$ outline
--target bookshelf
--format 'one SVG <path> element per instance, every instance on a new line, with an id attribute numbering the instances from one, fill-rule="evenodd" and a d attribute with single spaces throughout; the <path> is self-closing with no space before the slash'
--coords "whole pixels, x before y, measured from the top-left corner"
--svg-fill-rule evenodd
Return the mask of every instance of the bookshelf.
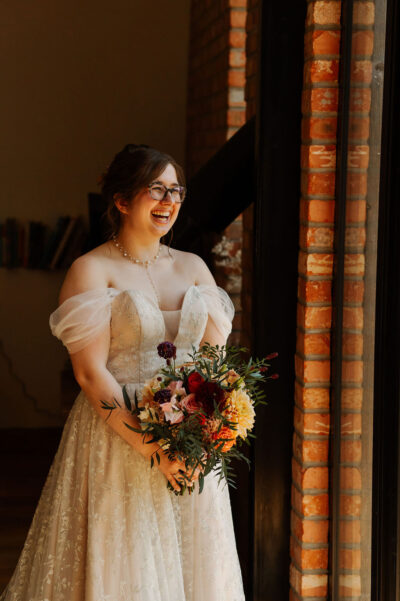
<path id="1" fill-rule="evenodd" d="M 13 217 L 9 217 L 0 222 L 0 267 L 11 269 L 20 268 L 46 270 L 67 269 L 76 258 L 85 252 L 88 238 L 88 231 L 82 216 L 63 215 L 58 217 L 56 224 L 52 227 L 40 221 L 28 220 L 21 220 Z"/>

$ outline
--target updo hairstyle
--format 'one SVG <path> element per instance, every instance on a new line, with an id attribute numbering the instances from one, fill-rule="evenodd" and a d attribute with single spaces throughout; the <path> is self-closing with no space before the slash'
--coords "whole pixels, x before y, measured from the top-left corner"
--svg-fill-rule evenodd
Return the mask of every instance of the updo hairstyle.
<path id="1" fill-rule="evenodd" d="M 117 235 L 121 226 L 121 214 L 114 201 L 114 195 L 118 193 L 126 200 L 130 201 L 144 188 L 154 181 L 170 163 L 175 169 L 179 185 L 185 186 L 185 177 L 182 167 L 169 155 L 144 144 L 127 144 L 121 151 L 116 154 L 113 160 L 100 180 L 102 196 L 106 204 L 106 210 L 103 216 L 107 221 L 109 228 L 108 236 L 110 240 L 113 235 Z"/>

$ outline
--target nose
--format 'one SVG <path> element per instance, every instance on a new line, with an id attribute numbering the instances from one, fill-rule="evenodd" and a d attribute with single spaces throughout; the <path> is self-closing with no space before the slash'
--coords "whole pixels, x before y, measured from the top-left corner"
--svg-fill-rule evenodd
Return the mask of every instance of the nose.
<path id="1" fill-rule="evenodd" d="M 167 190 L 165 195 L 163 199 L 162 200 L 163 203 L 169 203 L 176 204 L 175 201 L 172 196 L 172 192 L 169 190 Z"/>

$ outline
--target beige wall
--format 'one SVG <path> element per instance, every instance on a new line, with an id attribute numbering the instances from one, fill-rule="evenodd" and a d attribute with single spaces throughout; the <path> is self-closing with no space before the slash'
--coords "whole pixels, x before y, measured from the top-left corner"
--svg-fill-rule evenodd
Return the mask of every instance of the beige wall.
<path id="1" fill-rule="evenodd" d="M 2 90 L 0 104 L 3 143 L 0 147 L 1 183 L 0 219 L 13 216 L 23 219 L 40 219 L 53 225 L 60 214 L 87 215 L 87 192 L 98 190 L 96 183 L 99 175 L 115 154 L 127 142 L 146 143 L 171 153 L 181 163 L 184 158 L 187 53 L 190 0 L 115 0 L 111 2 L 88 0 L 80 2 L 40 0 L 21 3 L 8 0 L 2 3 L 1 53 Z M 0 423 L 3 427 L 56 425 L 61 419 L 38 414 L 24 394 L 16 376 L 22 377 L 29 392 L 40 400 L 40 406 L 58 414 L 60 404 L 60 371 L 66 357 L 63 347 L 49 332 L 48 317 L 56 305 L 57 294 L 65 273 L 0 268 L 0 339 L 2 347 L 13 363 L 14 376 L 5 355 L 0 352 L 0 390 L 2 405 Z"/>

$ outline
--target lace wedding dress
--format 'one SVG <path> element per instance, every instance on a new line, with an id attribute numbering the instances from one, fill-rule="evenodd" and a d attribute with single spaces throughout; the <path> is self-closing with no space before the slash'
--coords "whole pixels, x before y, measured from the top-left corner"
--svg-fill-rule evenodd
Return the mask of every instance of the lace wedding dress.
<path id="1" fill-rule="evenodd" d="M 228 486 L 213 473 L 206 475 L 203 492 L 190 495 L 177 496 L 167 488 L 167 481 L 162 473 L 118 435 L 99 415 L 81 390 L 76 399 L 65 424 L 60 443 L 49 472 L 15 571 L 0 601 L 244 601 L 244 593 L 234 534 Z M 50 316 L 51 331 L 73 352 L 82 349 L 105 327 L 110 327 L 111 340 L 107 368 L 121 385 L 126 384 L 130 395 L 166 363 L 157 354 L 156 345 L 169 338 L 177 346 L 177 362 L 188 360 L 193 344 L 198 347 L 210 318 L 225 340 L 231 331 L 234 310 L 228 294 L 219 286 L 193 285 L 186 291 L 181 311 L 162 312 L 152 299 L 138 290 L 97 289 L 78 294 L 66 300 Z"/>

